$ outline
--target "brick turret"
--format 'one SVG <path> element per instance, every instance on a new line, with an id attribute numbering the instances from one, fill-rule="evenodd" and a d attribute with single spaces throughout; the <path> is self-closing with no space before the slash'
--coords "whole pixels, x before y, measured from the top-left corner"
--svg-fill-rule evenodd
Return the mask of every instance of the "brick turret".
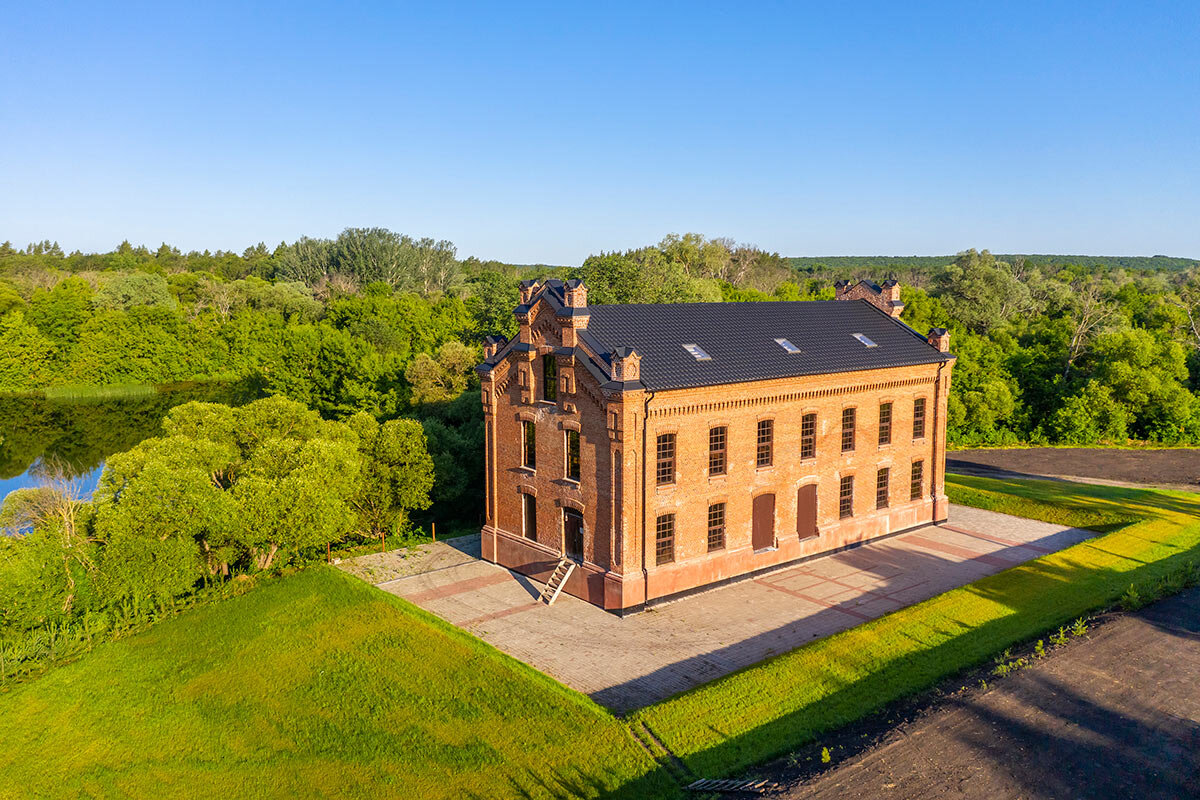
<path id="1" fill-rule="evenodd" d="M 845 280 L 840 280 L 835 283 L 835 296 L 837 300 L 866 300 L 894 318 L 899 318 L 904 308 L 904 304 L 900 300 L 900 284 L 894 280 L 888 280 L 881 286 L 869 281 L 863 280 L 855 284 Z"/>

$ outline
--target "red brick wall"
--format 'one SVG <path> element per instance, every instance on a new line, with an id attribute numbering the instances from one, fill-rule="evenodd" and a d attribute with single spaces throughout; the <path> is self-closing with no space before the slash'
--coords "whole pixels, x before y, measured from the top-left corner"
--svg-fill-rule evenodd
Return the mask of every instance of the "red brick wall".
<path id="1" fill-rule="evenodd" d="M 565 591 L 615 610 L 944 518 L 946 503 L 943 490 L 945 407 L 951 367 L 943 367 L 939 389 L 937 364 L 661 392 L 650 398 L 648 423 L 643 419 L 647 392 L 604 393 L 590 372 L 570 357 L 559 357 L 560 394 L 557 403 L 541 402 L 542 353 L 564 339 L 551 309 L 538 303 L 520 337 L 535 350 L 512 353 L 484 378 L 483 392 L 488 438 L 488 520 L 483 532 L 483 557 L 544 580 L 562 553 L 562 508 L 580 509 L 585 520 L 584 559 Z M 756 553 L 751 546 L 752 498 L 768 491 L 775 494 L 775 547 Z M 801 540 L 796 531 L 797 489 L 811 482 L 818 486 L 818 536 Z M 676 433 L 677 464 L 674 485 L 656 486 L 655 438 L 664 432 Z M 675 559 L 671 564 L 655 565 L 655 529 L 658 514 L 676 514 Z M 728 428 L 726 476 L 708 476 L 709 429 L 720 424 Z M 726 548 L 708 553 L 707 506 L 726 502 Z M 565 427 L 577 426 L 581 434 L 581 482 L 565 480 Z M 760 419 L 774 419 L 773 465 L 767 468 L 755 467 L 757 424 Z M 522 419 L 533 419 L 537 433 L 537 469 L 521 468 Z M 817 413 L 817 445 L 814 459 L 800 460 L 801 415 Z M 538 534 L 536 543 L 522 538 L 522 492 L 537 495 Z M 842 409 L 857 407 L 855 451 L 840 452 Z M 839 520 L 839 478 L 855 476 L 854 517 Z M 889 507 L 876 511 L 876 469 L 891 467 Z M 892 443 L 878 445 L 879 404 L 892 402 Z M 912 439 L 913 399 L 926 398 L 926 435 Z M 925 462 L 921 499 L 910 501 L 910 468 L 916 458 Z M 641 453 L 644 436 L 649 455 L 643 466 Z"/>

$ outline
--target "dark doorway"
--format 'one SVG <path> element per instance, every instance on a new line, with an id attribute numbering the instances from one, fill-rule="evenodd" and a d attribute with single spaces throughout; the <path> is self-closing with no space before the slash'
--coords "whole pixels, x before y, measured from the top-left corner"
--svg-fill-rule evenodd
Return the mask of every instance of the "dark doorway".
<path id="1" fill-rule="evenodd" d="M 817 484 L 810 484 L 799 487 L 797 495 L 797 532 L 800 539 L 812 537 L 817 535 Z"/>
<path id="2" fill-rule="evenodd" d="M 775 494 L 763 494 L 754 498 L 753 503 L 752 545 L 754 550 L 758 551 L 775 547 Z"/>
<path id="3" fill-rule="evenodd" d="M 582 562 L 584 549 L 583 536 L 583 518 L 579 511 L 565 507 L 563 520 L 564 530 L 564 547 L 567 557 Z"/>

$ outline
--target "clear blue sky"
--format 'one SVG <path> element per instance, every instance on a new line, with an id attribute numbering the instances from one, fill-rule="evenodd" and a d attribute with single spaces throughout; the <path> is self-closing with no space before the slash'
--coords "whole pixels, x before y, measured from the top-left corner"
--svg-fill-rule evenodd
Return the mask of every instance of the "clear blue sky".
<path id="1" fill-rule="evenodd" d="M 108 249 L 124 238 L 154 246 L 164 240 L 187 249 L 233 249 L 372 225 L 453 240 L 461 254 L 519 262 L 577 263 L 590 252 L 652 243 L 669 231 L 728 236 L 789 255 L 951 253 L 971 246 L 1001 252 L 1200 255 L 1200 2 L 868 3 L 491 4 L 297 3 L 8 3 L 0 59 L 0 240 L 58 239 L 66 249 Z"/>

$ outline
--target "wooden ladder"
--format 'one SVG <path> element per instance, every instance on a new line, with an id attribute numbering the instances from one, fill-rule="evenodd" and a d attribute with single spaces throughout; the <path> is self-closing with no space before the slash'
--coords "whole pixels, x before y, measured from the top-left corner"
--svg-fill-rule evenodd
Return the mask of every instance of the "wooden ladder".
<path id="1" fill-rule="evenodd" d="M 563 558 L 558 564 L 547 582 L 539 598 L 548 605 L 552 605 L 559 595 L 576 566 L 576 562 L 568 558 Z"/>

